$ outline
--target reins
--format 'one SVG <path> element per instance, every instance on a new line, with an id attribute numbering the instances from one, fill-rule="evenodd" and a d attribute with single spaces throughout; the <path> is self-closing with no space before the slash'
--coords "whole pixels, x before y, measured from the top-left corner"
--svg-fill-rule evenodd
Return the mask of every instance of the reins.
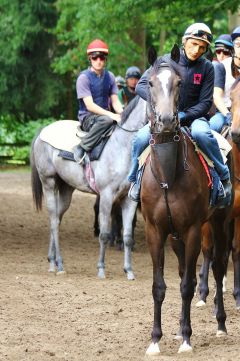
<path id="1" fill-rule="evenodd" d="M 127 129 L 123 127 L 118 123 L 116 123 L 117 127 L 118 127 L 123 130 L 127 132 L 131 132 L 130 133 L 136 132 L 142 128 L 143 127 L 141 127 L 137 129 L 132 129 L 134 130 Z"/>

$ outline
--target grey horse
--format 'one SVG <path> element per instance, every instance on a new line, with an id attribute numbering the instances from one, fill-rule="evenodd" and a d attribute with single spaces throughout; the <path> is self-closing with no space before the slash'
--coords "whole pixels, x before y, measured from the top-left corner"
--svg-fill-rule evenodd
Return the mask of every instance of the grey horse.
<path id="1" fill-rule="evenodd" d="M 132 268 L 131 255 L 131 250 L 133 241 L 132 232 L 132 223 L 136 210 L 137 203 L 130 200 L 127 195 L 129 184 L 127 177 L 131 163 L 131 142 L 136 130 L 140 128 L 145 124 L 146 110 L 146 102 L 138 97 L 136 97 L 123 112 L 121 125 L 116 127 L 106 145 L 99 160 L 91 163 L 100 197 L 100 208 L 99 215 L 100 231 L 99 238 L 100 248 L 98 264 L 98 276 L 105 279 L 105 252 L 107 243 L 110 239 L 111 225 L 111 214 L 112 206 L 116 201 L 120 202 L 122 210 L 123 228 L 124 256 L 124 270 L 130 280 L 135 278 Z M 44 195 L 46 201 L 50 222 L 50 241 L 48 255 L 48 259 L 50 264 L 49 271 L 54 273 L 57 266 L 57 273 L 64 272 L 62 258 L 59 243 L 59 227 L 63 216 L 69 207 L 71 202 L 73 192 L 75 189 L 89 193 L 95 193 L 88 184 L 82 166 L 72 161 L 65 160 L 58 156 L 60 150 L 41 140 L 39 134 L 32 142 L 31 156 L 32 186 L 33 197 L 37 210 L 41 210 L 42 206 L 42 199 Z"/>

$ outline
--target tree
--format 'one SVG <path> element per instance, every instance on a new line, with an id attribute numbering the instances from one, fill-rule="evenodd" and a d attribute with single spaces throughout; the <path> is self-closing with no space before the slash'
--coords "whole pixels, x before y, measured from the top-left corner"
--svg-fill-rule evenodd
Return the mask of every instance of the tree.
<path id="1" fill-rule="evenodd" d="M 53 73 L 50 66 L 53 58 L 56 46 L 54 35 L 50 33 L 49 29 L 54 28 L 57 20 L 57 12 L 54 6 L 54 0 L 14 0 L 8 1 L 4 0 L 0 0 L 0 10 L 1 14 L 0 23 L 0 30 L 1 34 L 0 43 L 0 64 L 1 68 L 0 79 L 0 105 L 2 114 L 6 113 L 14 115 L 19 119 L 35 118 L 49 116 L 50 112 L 55 113 L 61 109 L 59 105 L 59 99 L 64 90 L 61 79 Z"/>

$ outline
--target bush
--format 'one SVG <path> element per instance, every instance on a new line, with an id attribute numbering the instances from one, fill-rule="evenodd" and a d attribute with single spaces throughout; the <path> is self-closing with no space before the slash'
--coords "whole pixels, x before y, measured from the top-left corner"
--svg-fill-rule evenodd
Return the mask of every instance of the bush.
<path id="1" fill-rule="evenodd" d="M 13 119 L 8 116 L 0 116 L 0 163 L 29 164 L 30 147 L 33 139 L 40 129 L 56 120 L 52 118 L 42 119 L 21 123 Z"/>

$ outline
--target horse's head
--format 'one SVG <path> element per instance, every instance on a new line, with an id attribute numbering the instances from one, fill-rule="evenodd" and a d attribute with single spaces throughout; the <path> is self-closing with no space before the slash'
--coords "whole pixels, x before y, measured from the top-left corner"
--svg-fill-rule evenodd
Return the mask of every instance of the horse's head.
<path id="1" fill-rule="evenodd" d="M 148 115 L 151 121 L 151 133 L 156 133 L 160 134 L 167 133 L 175 133 L 179 126 L 177 115 L 177 106 L 179 94 L 179 90 L 180 78 L 172 64 L 176 64 L 179 59 L 179 49 L 174 46 L 169 61 L 165 57 L 157 59 L 156 52 L 151 48 L 149 55 L 149 61 L 152 66 L 149 76 L 149 88 L 148 111 Z"/>
<path id="2" fill-rule="evenodd" d="M 238 77 L 234 83 L 231 90 L 230 96 L 232 105 L 231 104 L 232 119 L 231 132 L 234 143 L 239 144 L 240 144 L 240 77 Z"/>

